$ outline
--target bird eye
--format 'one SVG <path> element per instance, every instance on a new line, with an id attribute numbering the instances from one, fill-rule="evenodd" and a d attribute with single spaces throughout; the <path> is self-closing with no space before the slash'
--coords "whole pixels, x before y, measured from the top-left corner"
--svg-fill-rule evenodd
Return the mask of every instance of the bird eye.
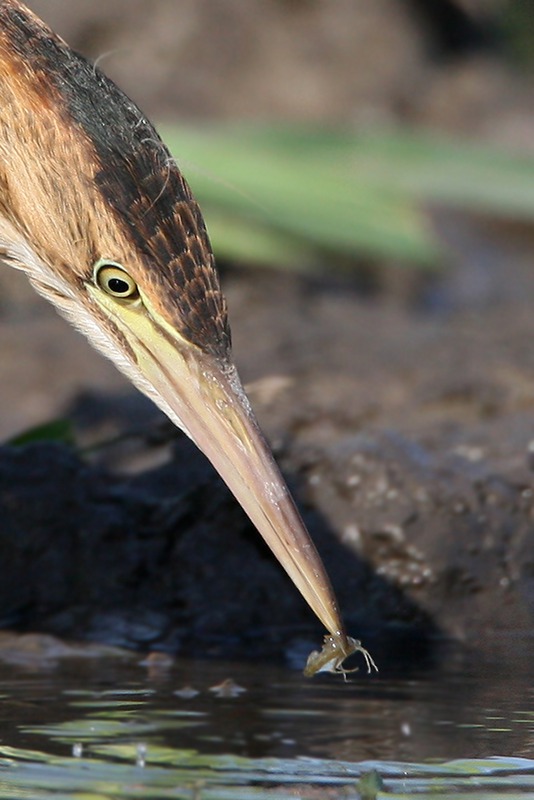
<path id="1" fill-rule="evenodd" d="M 102 260 L 95 265 L 95 280 L 98 286 L 109 295 L 118 299 L 134 299 L 138 297 L 138 290 L 136 282 L 133 279 L 120 265 L 110 261 Z"/>

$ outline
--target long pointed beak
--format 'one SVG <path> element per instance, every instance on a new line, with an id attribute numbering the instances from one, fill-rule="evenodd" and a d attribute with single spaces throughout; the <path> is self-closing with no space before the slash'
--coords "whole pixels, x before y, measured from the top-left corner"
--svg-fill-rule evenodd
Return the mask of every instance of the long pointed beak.
<path id="1" fill-rule="evenodd" d="M 322 623 L 336 637 L 345 636 L 335 597 L 323 564 L 297 510 L 284 480 L 257 423 L 233 365 L 220 363 L 171 331 L 166 324 L 162 327 L 147 318 L 136 316 L 136 324 L 129 324 L 129 340 L 137 355 L 138 366 L 144 378 L 138 385 L 187 433 L 210 460 Z M 147 381 L 154 391 L 147 391 Z"/>

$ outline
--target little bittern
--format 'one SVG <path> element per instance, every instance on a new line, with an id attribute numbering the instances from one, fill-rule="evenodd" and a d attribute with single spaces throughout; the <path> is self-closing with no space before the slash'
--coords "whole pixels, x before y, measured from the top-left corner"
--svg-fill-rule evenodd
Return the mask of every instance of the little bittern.
<path id="1" fill-rule="evenodd" d="M 180 427 L 187 433 L 212 462 L 318 617 L 339 642 L 346 641 L 336 603 L 326 572 L 257 424 L 232 361 L 227 312 L 202 216 L 189 188 L 158 134 L 134 103 L 96 67 L 74 52 L 18 0 L 0 0 L 0 256 L 6 263 L 26 272 L 35 289 L 49 300 Z"/>

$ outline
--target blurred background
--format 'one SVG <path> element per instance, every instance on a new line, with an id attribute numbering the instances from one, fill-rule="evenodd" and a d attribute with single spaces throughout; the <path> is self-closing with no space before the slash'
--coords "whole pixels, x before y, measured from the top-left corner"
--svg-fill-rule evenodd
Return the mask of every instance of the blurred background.
<path id="1" fill-rule="evenodd" d="M 510 291 L 508 274 L 494 266 L 494 246 L 465 222 L 467 212 L 511 225 L 522 248 L 534 215 L 533 165 L 534 127 L 532 72 L 534 61 L 534 18 L 531 5 L 521 0 L 280 0 L 155 0 L 149 4 L 143 0 L 34 0 L 28 4 L 75 48 L 107 72 L 161 128 L 202 205 L 222 269 L 278 268 L 348 283 L 351 289 L 381 291 L 434 303 L 481 301 Z M 80 342 L 28 288 L 22 277 L 4 269 L 0 277 L 1 374 L 4 391 L 0 421 L 1 438 L 52 416 L 88 385 L 120 390 L 123 380 Z M 240 333 L 240 304 L 233 309 L 234 335 L 246 378 L 257 378 L 271 367 L 250 354 L 250 338 Z M 448 267 L 445 283 L 435 273 Z M 270 285 L 281 276 L 264 278 Z"/>
<path id="2" fill-rule="evenodd" d="M 29 5 L 74 47 L 99 64 L 152 118 L 188 121 L 209 120 L 311 122 L 322 126 L 344 123 L 352 129 L 370 125 L 417 124 L 519 144 L 531 142 L 521 82 L 533 65 L 533 19 L 530 4 L 519 0 L 361 0 L 256 0 L 158 0 L 150 5 L 142 0 L 73 0 L 67 4 L 57 0 L 35 0 Z"/>
<path id="3" fill-rule="evenodd" d="M 76 49 L 98 64 L 156 122 L 197 196 L 205 214 L 229 303 L 236 361 L 267 435 L 318 532 L 334 533 L 343 547 L 329 554 L 328 535 L 323 548 L 344 608 L 355 620 L 366 602 L 380 620 L 420 620 L 423 612 L 454 635 L 487 625 L 531 626 L 534 604 L 532 457 L 534 450 L 534 361 L 532 309 L 534 298 L 534 8 L 528 0 L 73 0 L 28 0 L 28 4 Z M 160 419 L 154 410 L 29 288 L 23 275 L 0 269 L 0 439 L 5 440 L 51 419 L 69 420 L 80 447 L 92 447 Z M 136 448 L 99 447 L 98 462 L 124 473 L 153 463 L 145 440 Z M 346 566 L 347 547 L 361 560 L 360 568 Z"/>

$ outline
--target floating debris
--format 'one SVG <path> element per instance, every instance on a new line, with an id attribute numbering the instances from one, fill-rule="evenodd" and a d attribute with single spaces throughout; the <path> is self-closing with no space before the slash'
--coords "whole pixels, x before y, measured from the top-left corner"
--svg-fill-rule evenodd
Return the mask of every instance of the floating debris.
<path id="1" fill-rule="evenodd" d="M 136 766 L 138 767 L 145 768 L 146 764 L 147 746 L 143 743 L 138 743 L 136 747 Z"/>
<path id="2" fill-rule="evenodd" d="M 160 651 L 151 651 L 140 663 L 141 666 L 145 666 L 150 669 L 167 670 L 171 668 L 174 663 L 174 659 L 172 655 L 166 652 Z"/>
<path id="3" fill-rule="evenodd" d="M 223 681 L 221 684 L 210 687 L 209 691 L 221 698 L 234 698 L 247 691 L 247 689 L 237 684 L 230 678 Z"/>
<path id="4" fill-rule="evenodd" d="M 175 695 L 183 699 L 191 699 L 199 695 L 200 693 L 199 691 L 190 686 L 184 686 L 183 688 L 174 691 L 174 695 Z"/>

